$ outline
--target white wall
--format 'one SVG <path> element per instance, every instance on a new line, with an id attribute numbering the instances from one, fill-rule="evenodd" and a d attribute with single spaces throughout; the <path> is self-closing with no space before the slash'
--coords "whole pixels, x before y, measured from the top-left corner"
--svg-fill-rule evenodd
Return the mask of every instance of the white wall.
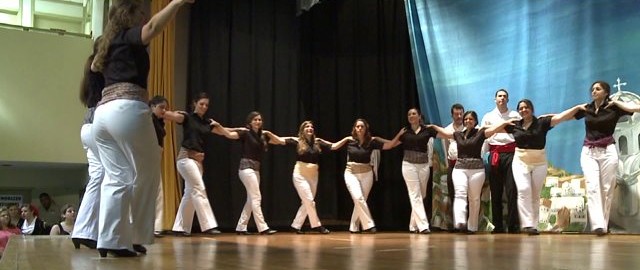
<path id="1" fill-rule="evenodd" d="M 85 60 L 92 48 L 92 41 L 87 38 L 40 33 L 25 32 L 17 30 L 0 28 L 0 115 L 0 161 L 18 161 L 68 163 L 87 163 L 79 138 L 79 133 L 85 110 L 78 99 L 79 87 Z"/>

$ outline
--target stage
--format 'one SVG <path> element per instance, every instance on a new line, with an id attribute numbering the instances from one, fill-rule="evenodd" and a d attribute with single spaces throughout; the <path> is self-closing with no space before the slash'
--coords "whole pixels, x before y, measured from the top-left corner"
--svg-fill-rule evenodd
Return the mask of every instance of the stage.
<path id="1" fill-rule="evenodd" d="M 327 235 L 315 234 L 300 235 L 286 232 L 268 236 L 256 235 L 244 236 L 228 233 L 210 237 L 197 235 L 189 237 L 166 236 L 158 239 L 156 244 L 147 246 L 149 254 L 131 258 L 100 258 L 97 251 L 83 248 L 75 250 L 69 238 L 61 236 L 38 236 L 32 237 L 14 236 L 10 241 L 0 262 L 0 269 L 115 269 L 292 269 L 494 269 L 633 269 L 640 264 L 640 235 L 610 235 L 602 237 L 586 234 L 544 234 L 537 236 L 501 234 L 478 234 L 472 235 L 444 233 L 433 233 L 429 235 L 422 235 L 399 232 L 384 232 L 376 234 L 351 234 L 347 232 L 333 232 Z"/>

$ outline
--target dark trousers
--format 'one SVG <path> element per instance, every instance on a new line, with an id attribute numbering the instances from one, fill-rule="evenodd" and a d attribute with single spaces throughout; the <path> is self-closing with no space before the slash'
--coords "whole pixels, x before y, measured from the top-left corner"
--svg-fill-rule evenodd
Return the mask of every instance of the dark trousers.
<path id="1" fill-rule="evenodd" d="M 500 153 L 499 158 L 498 165 L 494 167 L 490 165 L 491 156 L 489 156 L 490 175 L 489 179 L 490 183 L 492 214 L 492 222 L 495 227 L 494 231 L 505 231 L 503 219 L 503 203 L 502 205 L 503 191 L 507 201 L 507 217 L 506 224 L 509 232 L 519 232 L 519 219 L 517 205 L 517 190 L 513 176 L 512 169 L 512 164 L 514 153 Z"/>

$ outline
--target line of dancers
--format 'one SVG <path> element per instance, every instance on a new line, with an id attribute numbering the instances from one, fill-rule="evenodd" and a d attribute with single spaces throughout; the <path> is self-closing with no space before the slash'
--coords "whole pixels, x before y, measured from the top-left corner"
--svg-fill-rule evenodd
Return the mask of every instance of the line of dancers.
<path id="1" fill-rule="evenodd" d="M 609 100 L 610 88 L 606 82 L 598 81 L 591 85 L 592 103 L 575 106 L 558 114 L 535 117 L 533 103 L 525 98 L 517 104 L 517 113 L 507 108 L 508 92 L 501 88 L 495 95 L 496 109 L 486 114 L 480 123 L 474 110 L 462 113 L 462 122 L 447 128 L 423 124 L 417 107 L 407 112 L 408 125 L 391 140 L 372 136 L 367 120 L 358 119 L 353 123 L 351 134 L 334 143 L 317 137 L 311 120 L 301 123 L 297 136 L 282 137 L 263 129 L 263 119 L 259 112 L 249 112 L 244 127 L 228 128 L 213 120 L 204 117 L 209 105 L 209 98 L 203 93 L 194 99 L 192 113 L 167 111 L 166 98 L 155 97 L 149 101 L 146 88 L 149 69 L 149 57 L 146 49 L 149 42 L 159 34 L 182 6 L 195 0 L 174 0 L 145 23 L 140 3 L 136 1 L 116 1 L 109 11 L 109 20 L 103 36 L 96 40 L 93 53 L 87 60 L 80 99 L 89 108 L 81 132 L 81 138 L 87 153 L 90 178 L 72 235 L 73 243 L 77 249 L 81 245 L 98 249 L 100 256 L 131 257 L 146 253 L 144 245 L 153 243 L 156 218 L 156 201 L 161 202 L 160 160 L 164 135 L 164 120 L 173 121 L 183 126 L 184 136 L 176 163 L 178 171 L 185 180 L 185 189 L 172 230 L 190 235 L 194 212 L 198 215 L 201 229 L 208 234 L 220 234 L 202 179 L 205 136 L 214 133 L 239 142 L 242 146 L 238 175 L 247 192 L 247 199 L 235 229 L 238 234 L 248 234 L 247 225 L 252 215 L 260 235 L 277 233 L 266 222 L 261 208 L 260 173 L 262 157 L 269 144 L 295 146 L 297 155 L 292 180 L 302 203 L 291 226 L 297 233 L 305 233 L 301 226 L 308 217 L 312 230 L 324 234 L 329 233 L 317 216 L 314 199 L 317 187 L 319 154 L 346 147 L 348 156 L 344 174 L 345 184 L 353 200 L 354 207 L 349 229 L 353 233 L 375 233 L 377 229 L 366 202 L 375 177 L 379 150 L 387 150 L 402 144 L 404 150 L 402 170 L 412 208 L 409 231 L 430 234 L 429 223 L 423 202 L 426 195 L 432 139 L 436 137 L 449 139 L 448 159 L 451 169 L 454 225 L 456 229 L 471 233 L 477 232 L 480 190 L 485 179 L 483 151 L 489 151 L 490 182 L 495 233 L 524 231 L 530 234 L 536 234 L 540 190 L 546 174 L 546 134 L 554 126 L 566 120 L 585 118 L 586 134 L 581 155 L 581 164 L 586 178 L 589 218 L 592 230 L 599 235 L 606 234 L 618 158 L 612 135 L 619 117 L 640 111 L 640 105 Z M 502 192 L 507 193 L 508 205 L 506 227 L 502 219 Z M 462 106 L 454 105 L 451 112 L 459 116 Z M 155 136 L 158 142 L 149 139 Z"/>

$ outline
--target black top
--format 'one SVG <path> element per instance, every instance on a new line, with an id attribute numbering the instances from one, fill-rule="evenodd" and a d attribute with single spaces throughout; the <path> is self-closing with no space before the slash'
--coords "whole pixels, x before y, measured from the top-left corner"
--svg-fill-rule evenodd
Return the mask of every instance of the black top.
<path id="1" fill-rule="evenodd" d="M 39 218 L 36 217 L 35 222 L 34 229 L 31 235 L 47 235 L 50 233 L 50 229 L 51 227 L 46 228 L 44 221 L 43 221 Z M 23 225 L 26 221 L 25 219 L 21 218 L 20 218 L 18 222 L 17 226 L 21 231 Z"/>
<path id="2" fill-rule="evenodd" d="M 612 136 L 619 118 L 625 115 L 631 115 L 632 113 L 625 111 L 614 105 L 605 109 L 608 102 L 604 102 L 599 109 L 597 115 L 595 112 L 595 102 L 592 102 L 586 106 L 586 111 L 581 110 L 574 115 L 575 119 L 580 119 L 584 117 L 585 119 L 586 139 L 591 140 L 597 140 L 606 137 Z"/>
<path id="3" fill-rule="evenodd" d="M 183 138 L 181 146 L 187 149 L 193 150 L 199 152 L 204 152 L 205 137 L 210 133 L 213 128 L 214 127 L 209 125 L 209 120 L 202 118 L 195 113 L 190 114 L 182 113 L 184 115 L 184 119 L 182 123 L 183 129 Z"/>
<path id="4" fill-rule="evenodd" d="M 105 84 L 105 80 L 101 72 L 94 72 L 89 69 L 87 73 L 88 78 L 87 79 L 87 86 L 90 92 L 91 92 L 89 100 L 87 100 L 87 108 L 96 107 L 98 102 L 100 101 Z"/>
<path id="5" fill-rule="evenodd" d="M 434 128 L 428 128 L 424 125 L 421 125 L 420 130 L 417 134 L 410 127 L 406 127 L 406 132 L 401 135 L 398 139 L 402 142 L 404 150 L 409 150 L 414 151 L 428 153 L 428 143 L 430 138 L 434 138 L 438 135 Z"/>
<path id="6" fill-rule="evenodd" d="M 102 73 L 98 72 L 94 72 L 89 69 L 87 75 L 86 86 L 91 93 L 88 95 L 89 97 L 87 101 L 87 106 L 89 109 L 84 118 L 83 124 L 89 124 L 93 122 L 93 120 L 95 109 L 102 96 L 102 91 L 105 85 L 105 81 Z"/>
<path id="7" fill-rule="evenodd" d="M 63 228 L 62 223 L 61 221 L 59 224 L 58 222 L 59 231 L 60 235 L 70 235 L 70 232 L 68 232 Z"/>
<path id="8" fill-rule="evenodd" d="M 263 142 L 265 143 L 269 141 L 268 137 L 262 134 L 262 132 L 258 133 L 251 130 L 238 130 L 239 139 L 242 145 L 242 151 L 241 158 L 249 159 L 260 162 L 262 158 L 262 154 L 266 151 Z"/>
<path id="9" fill-rule="evenodd" d="M 506 126 L 505 129 L 508 133 L 512 133 L 515 139 L 516 145 L 518 148 L 525 149 L 544 149 L 546 142 L 546 135 L 549 130 L 552 129 L 551 124 L 551 116 L 539 118 L 533 117 L 532 122 L 528 129 L 524 129 L 523 126 L 524 120 L 517 121 L 514 126 L 510 125 Z"/>
<path id="10" fill-rule="evenodd" d="M 453 135 L 455 140 L 457 144 L 458 154 L 458 159 L 467 158 L 476 158 L 481 159 L 481 153 L 482 147 L 486 138 L 484 133 L 484 129 L 473 128 L 475 129 L 471 130 L 468 137 L 465 137 L 465 130 L 456 132 Z"/>
<path id="11" fill-rule="evenodd" d="M 366 145 L 361 146 L 357 140 L 356 141 L 352 141 L 347 144 L 348 162 L 352 162 L 368 164 L 370 161 L 372 151 L 376 149 L 382 149 L 384 144 L 384 143 L 376 140 L 372 140 Z"/>
<path id="12" fill-rule="evenodd" d="M 117 34 L 111 41 L 105 60 L 103 72 L 105 79 L 105 86 L 109 86 L 116 83 L 127 82 L 136 84 L 146 89 L 147 87 L 147 81 L 150 65 L 149 57 L 146 49 L 147 45 L 143 44 L 141 37 L 142 26 L 132 27 Z"/>
<path id="13" fill-rule="evenodd" d="M 331 151 L 331 145 L 320 141 L 318 143 L 319 148 L 320 146 L 320 151 L 314 147 L 314 142 L 306 140 L 309 147 L 301 154 L 297 151 L 298 141 L 291 139 L 286 139 L 285 141 L 287 145 L 291 145 L 296 146 L 296 153 L 297 155 L 296 160 L 302 162 L 318 164 L 319 162 L 319 157 L 322 151 Z"/>
<path id="14" fill-rule="evenodd" d="M 163 142 L 166 135 L 164 119 L 159 118 L 154 114 L 152 112 L 152 119 L 157 137 L 159 146 L 163 148 Z"/>

